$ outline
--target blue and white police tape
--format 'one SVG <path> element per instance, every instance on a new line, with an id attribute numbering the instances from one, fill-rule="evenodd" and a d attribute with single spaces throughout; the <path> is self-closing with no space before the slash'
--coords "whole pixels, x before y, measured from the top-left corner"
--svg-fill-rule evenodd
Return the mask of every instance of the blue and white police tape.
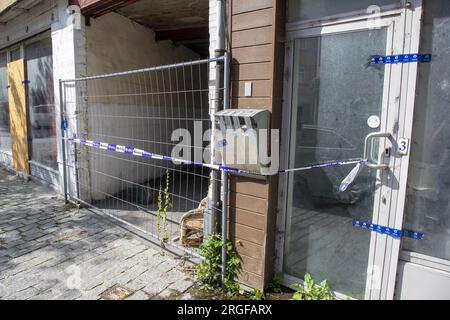
<path id="1" fill-rule="evenodd" d="M 126 146 L 76 138 L 68 138 L 67 141 L 99 149 L 131 155 L 141 157 L 178 163 L 200 166 L 216 170 L 235 173 L 262 175 L 269 175 L 280 174 L 289 172 L 302 171 L 320 168 L 334 167 L 354 164 L 356 165 L 341 183 L 339 188 L 342 193 L 354 180 L 360 172 L 365 162 L 363 159 L 352 159 L 348 160 L 327 162 L 312 164 L 303 167 L 288 169 L 283 169 L 270 173 L 264 173 L 239 169 L 225 166 L 197 162 L 156 154 L 139 149 Z M 355 219 L 353 222 L 353 226 L 388 235 L 400 240 L 402 236 L 420 240 L 424 238 L 424 234 L 422 233 L 409 230 L 401 230 L 387 227 L 375 224 L 369 222 L 359 221 Z"/>
<path id="2" fill-rule="evenodd" d="M 385 56 L 377 55 L 372 56 L 371 59 L 371 64 L 375 65 L 378 64 L 388 64 L 409 63 L 415 63 L 413 62 L 422 63 L 427 63 L 431 62 L 432 58 L 432 54 L 423 54 L 415 53 L 413 54 L 390 55 Z"/>
<path id="3" fill-rule="evenodd" d="M 349 185 L 351 185 L 361 171 L 363 167 L 363 162 L 359 162 L 361 163 L 357 163 L 356 165 L 345 178 L 344 178 L 339 187 L 339 191 L 342 192 L 346 191 Z"/>
<path id="4" fill-rule="evenodd" d="M 396 239 L 400 239 L 402 237 L 406 237 L 415 239 L 420 240 L 424 239 L 425 235 L 422 233 L 410 230 L 404 229 L 402 230 L 388 227 L 368 222 L 364 221 L 360 221 L 355 219 L 353 221 L 353 227 L 371 230 L 371 231 L 390 236 Z"/>
<path id="5" fill-rule="evenodd" d="M 288 169 L 284 169 L 263 173 L 265 172 L 252 171 L 225 166 L 191 161 L 178 158 L 151 153 L 140 149 L 127 146 L 108 143 L 77 138 L 68 138 L 67 140 L 74 143 L 104 150 L 141 157 L 158 160 L 171 161 L 175 163 L 185 164 L 204 167 L 225 172 L 245 174 L 260 175 L 268 176 L 291 172 L 302 171 L 319 168 L 334 167 L 355 164 L 361 166 L 365 161 L 362 159 L 352 159 L 341 161 L 335 161 L 311 164 L 303 167 Z M 348 176 L 345 183 L 350 184 L 356 176 L 356 174 L 349 182 Z"/>

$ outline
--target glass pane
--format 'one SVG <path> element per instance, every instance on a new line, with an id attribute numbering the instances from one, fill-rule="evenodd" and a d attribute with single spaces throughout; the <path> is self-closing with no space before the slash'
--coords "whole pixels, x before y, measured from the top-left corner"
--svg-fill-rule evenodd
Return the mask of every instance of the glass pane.
<path id="1" fill-rule="evenodd" d="M 403 248 L 409 250 L 435 257 L 450 260 L 450 115 L 449 111 L 450 91 L 450 66 L 448 62 L 448 58 L 450 51 L 450 7 L 447 0 L 425 1 L 424 17 L 421 34 L 421 52 L 433 52 L 433 61 L 429 64 L 419 64 L 419 74 L 415 109 L 414 114 L 413 135 L 407 192 L 405 228 L 425 232 L 425 239 L 419 241 L 405 238 L 403 242 Z"/>
<path id="2" fill-rule="evenodd" d="M 367 9 L 371 6 L 382 6 L 396 4 L 400 4 L 401 0 L 338 0 L 340 1 L 332 0 L 288 0 L 287 18 L 288 22 L 291 22 L 299 20 L 306 20 L 315 19 L 323 17 L 355 11 Z M 373 10 L 368 10 L 369 13 L 373 13 Z"/>
<path id="3" fill-rule="evenodd" d="M 11 62 L 14 61 L 21 59 L 21 52 L 20 47 L 18 48 L 12 49 L 10 52 L 10 60 Z"/>
<path id="4" fill-rule="evenodd" d="M 292 107 L 296 109 L 296 124 L 292 129 L 296 145 L 291 147 L 291 160 L 290 167 L 298 167 L 306 164 L 332 160 L 339 160 L 362 157 L 365 135 L 380 129 L 371 129 L 366 122 L 370 116 L 381 116 L 384 76 L 384 67 L 374 67 L 367 65 L 372 54 L 385 54 L 387 39 L 386 29 L 371 31 L 363 31 L 301 39 L 295 42 Z M 288 203 L 284 263 L 286 273 L 302 278 L 307 271 L 319 280 L 328 279 L 333 289 L 342 293 L 358 298 L 364 298 L 370 239 L 370 232 L 353 228 L 352 223 L 353 219 L 372 221 L 376 171 L 364 168 L 353 184 L 344 192 L 339 192 L 339 185 L 354 166 L 317 169 L 295 173 L 290 176 L 290 198 Z"/>
<path id="5" fill-rule="evenodd" d="M 32 139 L 31 150 L 31 159 L 48 167 L 57 168 L 57 156 L 56 133 L 53 81 L 52 52 L 51 39 L 45 39 L 26 46 L 25 50 L 26 56 L 27 76 L 29 81 L 28 92 L 29 104 L 28 102 L 29 112 L 29 120 Z"/>
<path id="6" fill-rule="evenodd" d="M 10 128 L 9 119 L 8 89 L 7 86 L 7 58 L 6 53 L 0 53 L 0 152 L 2 151 L 11 152 Z"/>

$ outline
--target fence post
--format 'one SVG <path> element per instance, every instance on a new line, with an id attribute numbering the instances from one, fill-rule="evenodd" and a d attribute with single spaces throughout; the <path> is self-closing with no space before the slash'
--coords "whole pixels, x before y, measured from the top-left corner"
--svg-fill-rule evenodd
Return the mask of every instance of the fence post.
<path id="1" fill-rule="evenodd" d="M 68 202 L 67 184 L 67 180 L 66 155 L 66 148 L 65 139 L 66 139 L 65 135 L 66 127 L 64 106 L 63 89 L 63 82 L 60 78 L 59 83 L 59 95 L 60 119 L 61 139 L 61 143 L 62 151 L 61 149 L 63 172 L 63 186 L 64 198 L 66 205 Z"/>

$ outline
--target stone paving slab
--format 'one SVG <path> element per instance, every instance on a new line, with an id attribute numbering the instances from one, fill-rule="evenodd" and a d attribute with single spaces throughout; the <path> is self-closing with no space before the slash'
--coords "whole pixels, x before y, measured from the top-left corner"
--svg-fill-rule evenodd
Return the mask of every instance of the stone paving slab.
<path id="1" fill-rule="evenodd" d="M 178 259 L 169 253 L 162 253 L 160 249 L 102 217 L 86 209 L 80 209 L 65 205 L 63 199 L 50 189 L 32 182 L 26 182 L 0 167 L 0 299 L 31 299 L 35 300 L 58 299 L 103 299 L 102 295 L 116 288 L 120 292 L 128 292 L 124 299 L 135 300 L 160 299 L 173 299 L 177 297 L 190 297 L 189 290 L 194 284 L 193 276 L 185 271 L 186 266 L 192 268 L 185 260 Z"/>

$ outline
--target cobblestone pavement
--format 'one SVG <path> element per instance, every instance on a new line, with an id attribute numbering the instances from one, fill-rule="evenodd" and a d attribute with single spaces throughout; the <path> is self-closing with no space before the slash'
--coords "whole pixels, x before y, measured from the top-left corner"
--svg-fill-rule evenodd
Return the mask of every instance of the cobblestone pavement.
<path id="1" fill-rule="evenodd" d="M 105 219 L 87 210 L 66 206 L 62 198 L 49 189 L 31 182 L 26 182 L 0 168 L 0 299 L 100 299 L 104 298 L 121 299 L 189 299 L 191 295 L 188 291 L 194 285 L 193 278 L 186 270 L 190 265 L 168 253 L 163 254 L 160 249 Z"/>

